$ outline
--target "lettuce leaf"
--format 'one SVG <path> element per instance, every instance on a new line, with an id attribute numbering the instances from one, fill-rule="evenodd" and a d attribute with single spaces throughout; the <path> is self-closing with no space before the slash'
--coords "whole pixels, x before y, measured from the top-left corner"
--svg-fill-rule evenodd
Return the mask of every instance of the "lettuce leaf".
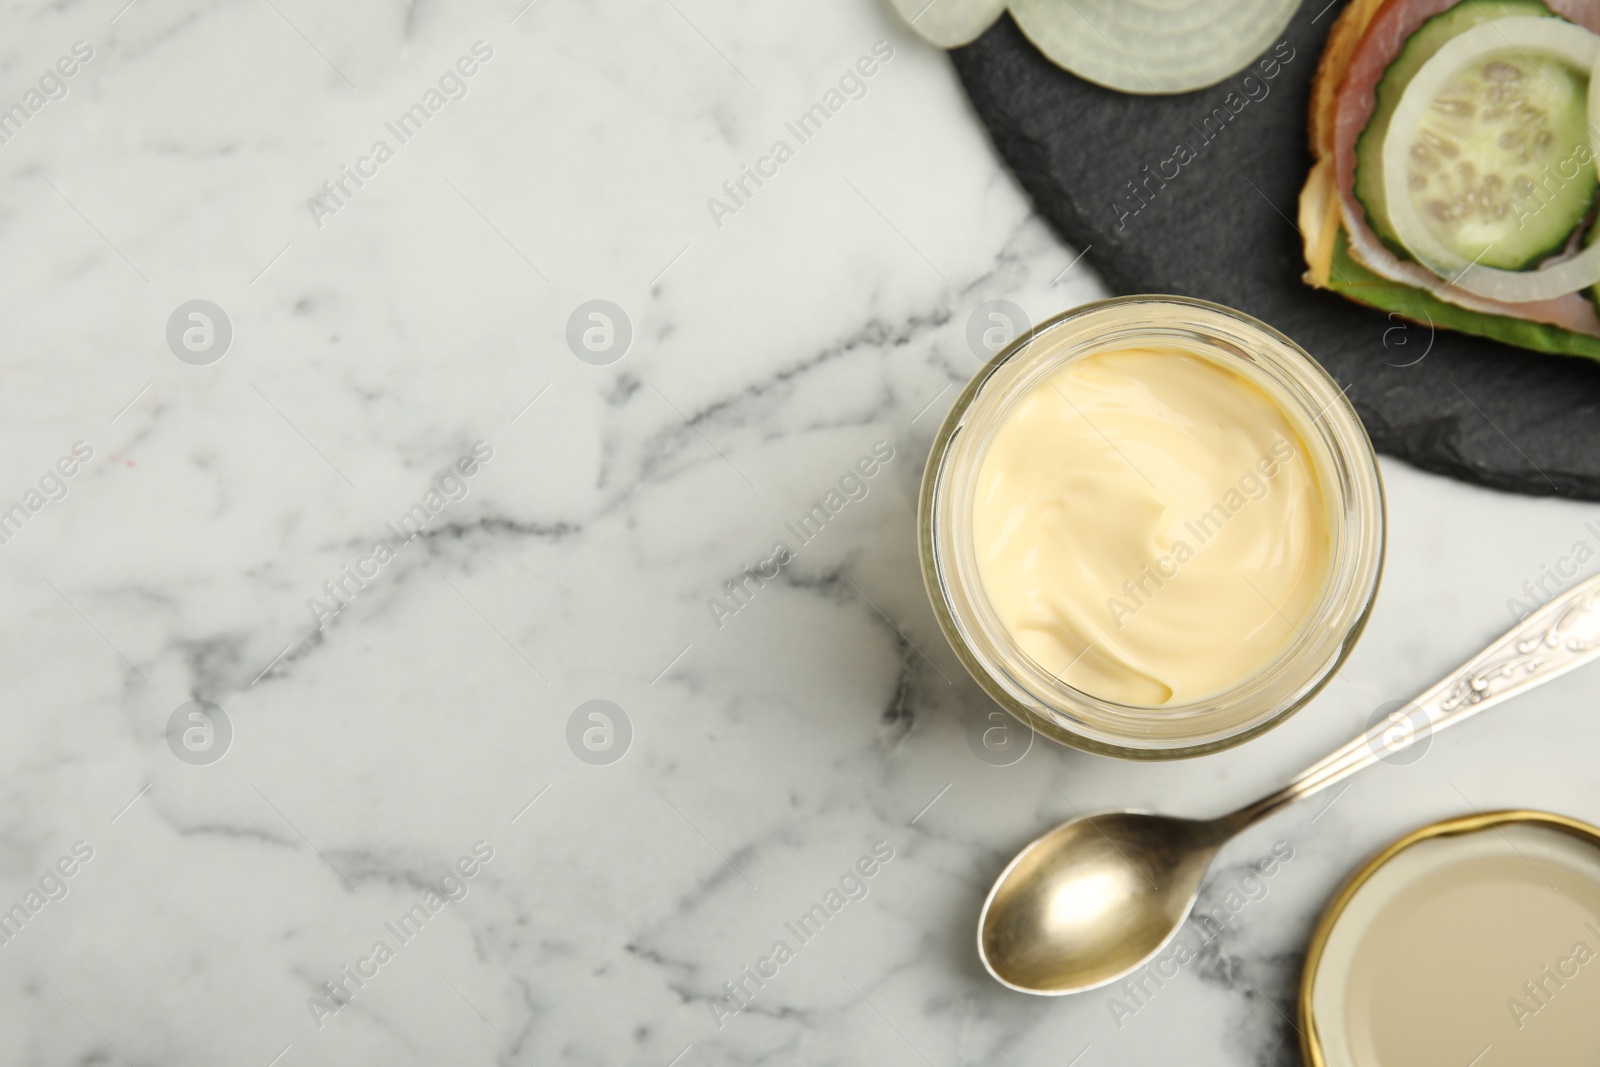
<path id="1" fill-rule="evenodd" d="M 1347 235 L 1341 227 L 1336 237 L 1328 286 L 1353 300 L 1413 321 L 1475 335 L 1534 351 L 1600 359 L 1600 337 L 1577 333 L 1557 326 L 1471 310 L 1443 301 L 1424 291 L 1383 278 L 1356 261 L 1349 253 Z"/>

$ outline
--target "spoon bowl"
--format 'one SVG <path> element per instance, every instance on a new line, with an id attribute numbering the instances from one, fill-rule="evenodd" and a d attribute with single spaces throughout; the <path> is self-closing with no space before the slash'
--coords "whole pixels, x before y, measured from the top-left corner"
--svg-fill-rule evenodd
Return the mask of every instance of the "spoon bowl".
<path id="1" fill-rule="evenodd" d="M 979 953 L 990 974 L 1009 988 L 1042 995 L 1061 995 L 1106 985 L 1136 970 L 1170 941 L 1192 909 L 1211 859 L 1226 837 L 1213 823 L 1127 811 L 1113 811 L 1086 816 L 1058 826 L 1023 849 L 1000 875 L 986 900 L 979 922 Z"/>

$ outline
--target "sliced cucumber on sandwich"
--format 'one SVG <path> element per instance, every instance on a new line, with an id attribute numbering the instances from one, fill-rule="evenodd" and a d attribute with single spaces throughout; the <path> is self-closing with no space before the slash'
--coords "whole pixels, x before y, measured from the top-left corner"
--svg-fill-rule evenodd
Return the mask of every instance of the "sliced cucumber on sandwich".
<path id="1" fill-rule="evenodd" d="M 1593 208 L 1598 182 L 1588 132 L 1588 71 L 1506 39 L 1503 47 L 1477 57 L 1453 74 L 1410 133 L 1408 182 L 1415 208 L 1433 237 L 1463 261 L 1501 270 L 1524 270 L 1561 251 Z M 1482 24 L 1506 18 L 1556 17 L 1538 0 L 1468 0 L 1428 20 L 1413 34 L 1376 87 L 1375 111 L 1356 144 L 1355 193 L 1375 234 L 1398 255 L 1416 258 L 1397 233 L 1385 191 L 1383 154 L 1393 115 L 1416 74 L 1447 42 Z"/>

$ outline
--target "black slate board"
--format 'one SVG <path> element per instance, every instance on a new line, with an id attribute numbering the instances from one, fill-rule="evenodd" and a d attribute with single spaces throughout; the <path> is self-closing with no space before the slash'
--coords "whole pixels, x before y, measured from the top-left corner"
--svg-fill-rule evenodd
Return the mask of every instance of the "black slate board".
<path id="1" fill-rule="evenodd" d="M 1241 83 L 1243 73 L 1198 93 L 1160 97 L 1131 96 L 1092 85 L 1052 65 L 1028 42 L 1007 15 L 975 42 L 950 54 L 972 104 L 1038 209 L 1118 293 L 1172 293 L 1208 299 L 1251 313 L 1293 337 L 1344 386 L 1378 449 L 1430 471 L 1518 493 L 1600 499 L 1600 362 L 1536 353 L 1440 329 L 1430 340 L 1427 326 L 1412 325 L 1303 284 L 1304 261 L 1296 228 L 1298 196 L 1309 168 L 1305 118 L 1311 82 L 1334 11 L 1323 0 L 1308 0 L 1283 37 L 1294 51 L 1260 100 L 1250 100 L 1209 143 L 1195 127 Z M 1149 202 L 1118 229 L 1120 210 L 1137 204 L 1125 186 L 1168 159 L 1181 141 L 1201 151 L 1162 189 L 1152 182 Z"/>

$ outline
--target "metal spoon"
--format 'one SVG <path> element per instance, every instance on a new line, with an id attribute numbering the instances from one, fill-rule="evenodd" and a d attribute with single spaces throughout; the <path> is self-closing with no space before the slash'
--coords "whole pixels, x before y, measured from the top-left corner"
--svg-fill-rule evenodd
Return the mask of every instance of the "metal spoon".
<path id="1" fill-rule="evenodd" d="M 1557 596 L 1415 700 L 1297 777 L 1286 787 L 1233 813 L 1203 821 L 1128 811 L 1103 812 L 1068 821 L 1026 846 L 1001 873 L 983 906 L 978 929 L 979 954 L 991 976 L 1012 989 L 1042 995 L 1063 995 L 1103 986 L 1129 974 L 1156 955 L 1174 936 L 1192 910 L 1207 870 L 1220 847 L 1237 834 L 1286 805 L 1327 788 L 1424 738 L 1586 663 L 1600 655 L 1600 575 Z"/>

